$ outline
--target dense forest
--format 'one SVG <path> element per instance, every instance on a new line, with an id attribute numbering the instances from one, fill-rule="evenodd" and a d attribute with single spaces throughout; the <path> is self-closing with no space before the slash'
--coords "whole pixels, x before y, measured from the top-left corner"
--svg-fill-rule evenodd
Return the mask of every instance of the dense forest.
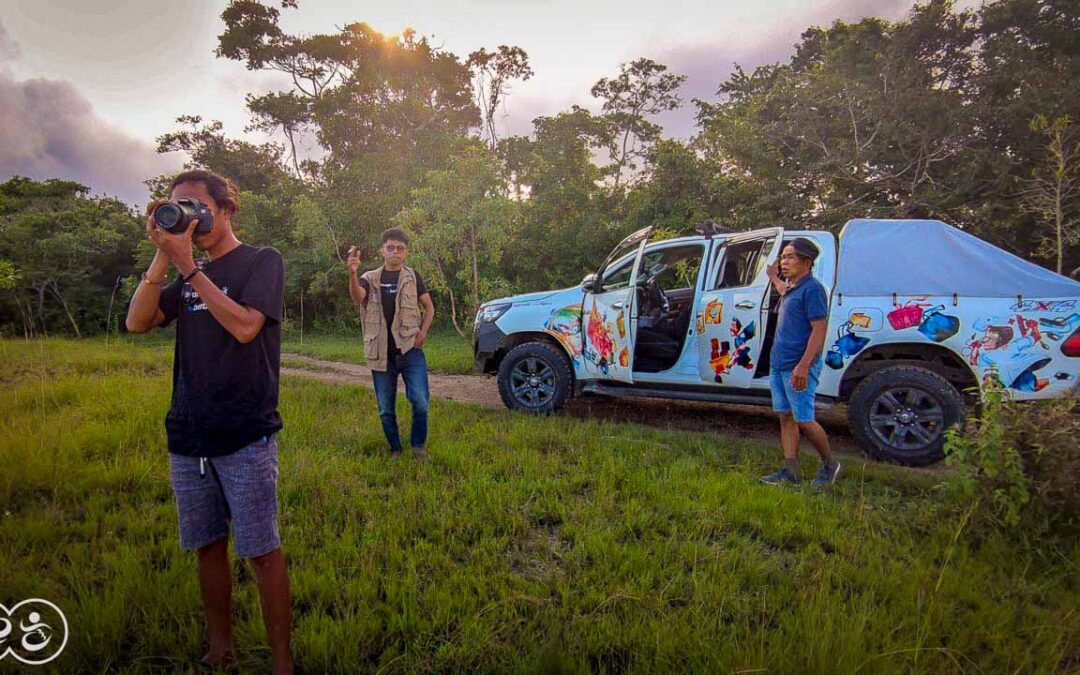
<path id="1" fill-rule="evenodd" d="M 413 234 L 410 261 L 426 276 L 444 321 L 467 335 L 477 303 L 501 294 L 576 284 L 627 232 L 651 224 L 670 237 L 708 218 L 740 230 L 769 225 L 836 230 L 852 217 L 938 217 L 1051 269 L 1075 275 L 1080 257 L 1080 4 L 1072 0 L 999 0 L 972 12 L 939 0 L 918 5 L 897 23 L 874 18 L 806 29 L 788 62 L 736 70 L 718 84 L 715 99 L 685 101 L 679 92 L 685 77 L 648 58 L 633 60 L 591 87 L 595 111 L 579 107 L 535 119 L 529 136 L 498 137 L 496 120 L 515 83 L 533 76 L 526 51 L 505 44 L 459 56 L 412 32 L 389 38 L 360 22 L 332 34 L 290 35 L 280 25 L 281 12 L 302 12 L 294 0 L 273 6 L 252 0 L 234 0 L 223 13 L 217 56 L 288 75 L 291 88 L 246 98 L 252 127 L 284 141 L 258 145 L 224 135 L 221 123 L 192 115 L 178 119 L 175 130 L 158 138 L 158 152 L 186 152 L 189 167 L 207 167 L 231 177 L 241 188 L 240 238 L 247 243 L 276 246 L 285 257 L 287 326 L 327 331 L 356 325 L 347 290 L 344 252 L 360 243 L 372 268 L 380 231 L 394 224 Z M 63 180 L 36 181 L 16 176 L 0 184 L 0 332 L 8 335 L 91 334 L 118 330 L 124 305 L 152 252 L 143 232 L 144 215 L 115 199 L 91 196 L 88 187 Z M 656 115 L 683 106 L 696 109 L 696 133 L 690 138 L 665 138 Z M 314 159 L 297 152 L 299 139 L 315 139 Z M 160 194 L 169 176 L 147 177 L 151 193 Z"/>

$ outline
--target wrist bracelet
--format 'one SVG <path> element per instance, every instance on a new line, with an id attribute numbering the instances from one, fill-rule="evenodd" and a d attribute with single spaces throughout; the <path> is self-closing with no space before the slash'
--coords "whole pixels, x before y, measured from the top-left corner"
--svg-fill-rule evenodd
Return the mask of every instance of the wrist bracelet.
<path id="1" fill-rule="evenodd" d="M 198 273 L 202 271 L 200 267 L 196 266 L 194 270 L 187 274 L 182 276 L 182 283 L 188 283 L 190 279 L 194 277 Z"/>
<path id="2" fill-rule="evenodd" d="M 151 285 L 155 285 L 162 286 L 165 284 L 165 280 L 159 281 L 153 281 L 149 279 L 146 272 L 143 272 L 141 278 L 144 283 Z"/>

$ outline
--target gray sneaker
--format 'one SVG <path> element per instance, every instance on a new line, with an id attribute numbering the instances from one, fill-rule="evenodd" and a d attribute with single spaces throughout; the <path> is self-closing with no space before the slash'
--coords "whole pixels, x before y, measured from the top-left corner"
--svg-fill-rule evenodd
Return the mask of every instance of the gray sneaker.
<path id="1" fill-rule="evenodd" d="M 835 482 L 841 467 L 839 461 L 835 461 L 831 468 L 827 465 L 822 465 L 816 477 L 812 482 L 812 486 L 817 487 L 826 487 L 831 485 Z"/>
<path id="2" fill-rule="evenodd" d="M 424 447 L 413 447 L 412 452 L 415 459 L 419 460 L 423 460 L 427 459 L 428 455 Z"/>
<path id="3" fill-rule="evenodd" d="M 779 485 L 783 483 L 799 484 L 800 481 L 786 466 L 775 473 L 761 477 L 760 482 L 771 485 Z"/>

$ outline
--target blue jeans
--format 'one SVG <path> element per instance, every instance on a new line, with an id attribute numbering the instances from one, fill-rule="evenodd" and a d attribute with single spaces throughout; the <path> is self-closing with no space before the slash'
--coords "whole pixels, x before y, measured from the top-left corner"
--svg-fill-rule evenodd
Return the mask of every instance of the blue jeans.
<path id="1" fill-rule="evenodd" d="M 404 354 L 389 357 L 387 371 L 371 371 L 378 404 L 378 408 L 383 430 L 392 452 L 402 452 L 402 445 L 397 424 L 396 409 L 397 384 L 399 373 L 404 381 L 407 400 L 411 405 L 413 413 L 410 443 L 413 448 L 423 448 L 427 441 L 429 396 L 427 364 L 425 355 L 422 349 L 414 347 Z"/>
<path id="2" fill-rule="evenodd" d="M 782 371 L 774 369 L 770 371 L 770 386 L 772 397 L 773 410 L 777 412 L 791 412 L 796 422 L 810 422 L 815 420 L 815 394 L 822 368 L 822 361 L 819 357 L 809 369 L 807 387 L 802 391 L 795 391 L 791 384 L 791 377 L 793 370 Z"/>

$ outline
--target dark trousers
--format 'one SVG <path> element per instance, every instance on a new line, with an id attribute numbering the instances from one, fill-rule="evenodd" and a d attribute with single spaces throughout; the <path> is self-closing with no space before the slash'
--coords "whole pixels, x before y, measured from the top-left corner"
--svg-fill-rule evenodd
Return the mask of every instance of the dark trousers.
<path id="1" fill-rule="evenodd" d="M 404 380 L 406 396 L 412 408 L 412 424 L 410 440 L 412 448 L 421 448 L 426 445 L 428 429 L 428 415 L 429 397 L 427 364 L 425 355 L 421 348 L 413 348 L 403 354 L 388 357 L 387 371 L 372 371 L 373 380 L 382 427 L 392 452 L 402 452 L 402 445 L 396 415 L 396 402 L 398 375 Z"/>

